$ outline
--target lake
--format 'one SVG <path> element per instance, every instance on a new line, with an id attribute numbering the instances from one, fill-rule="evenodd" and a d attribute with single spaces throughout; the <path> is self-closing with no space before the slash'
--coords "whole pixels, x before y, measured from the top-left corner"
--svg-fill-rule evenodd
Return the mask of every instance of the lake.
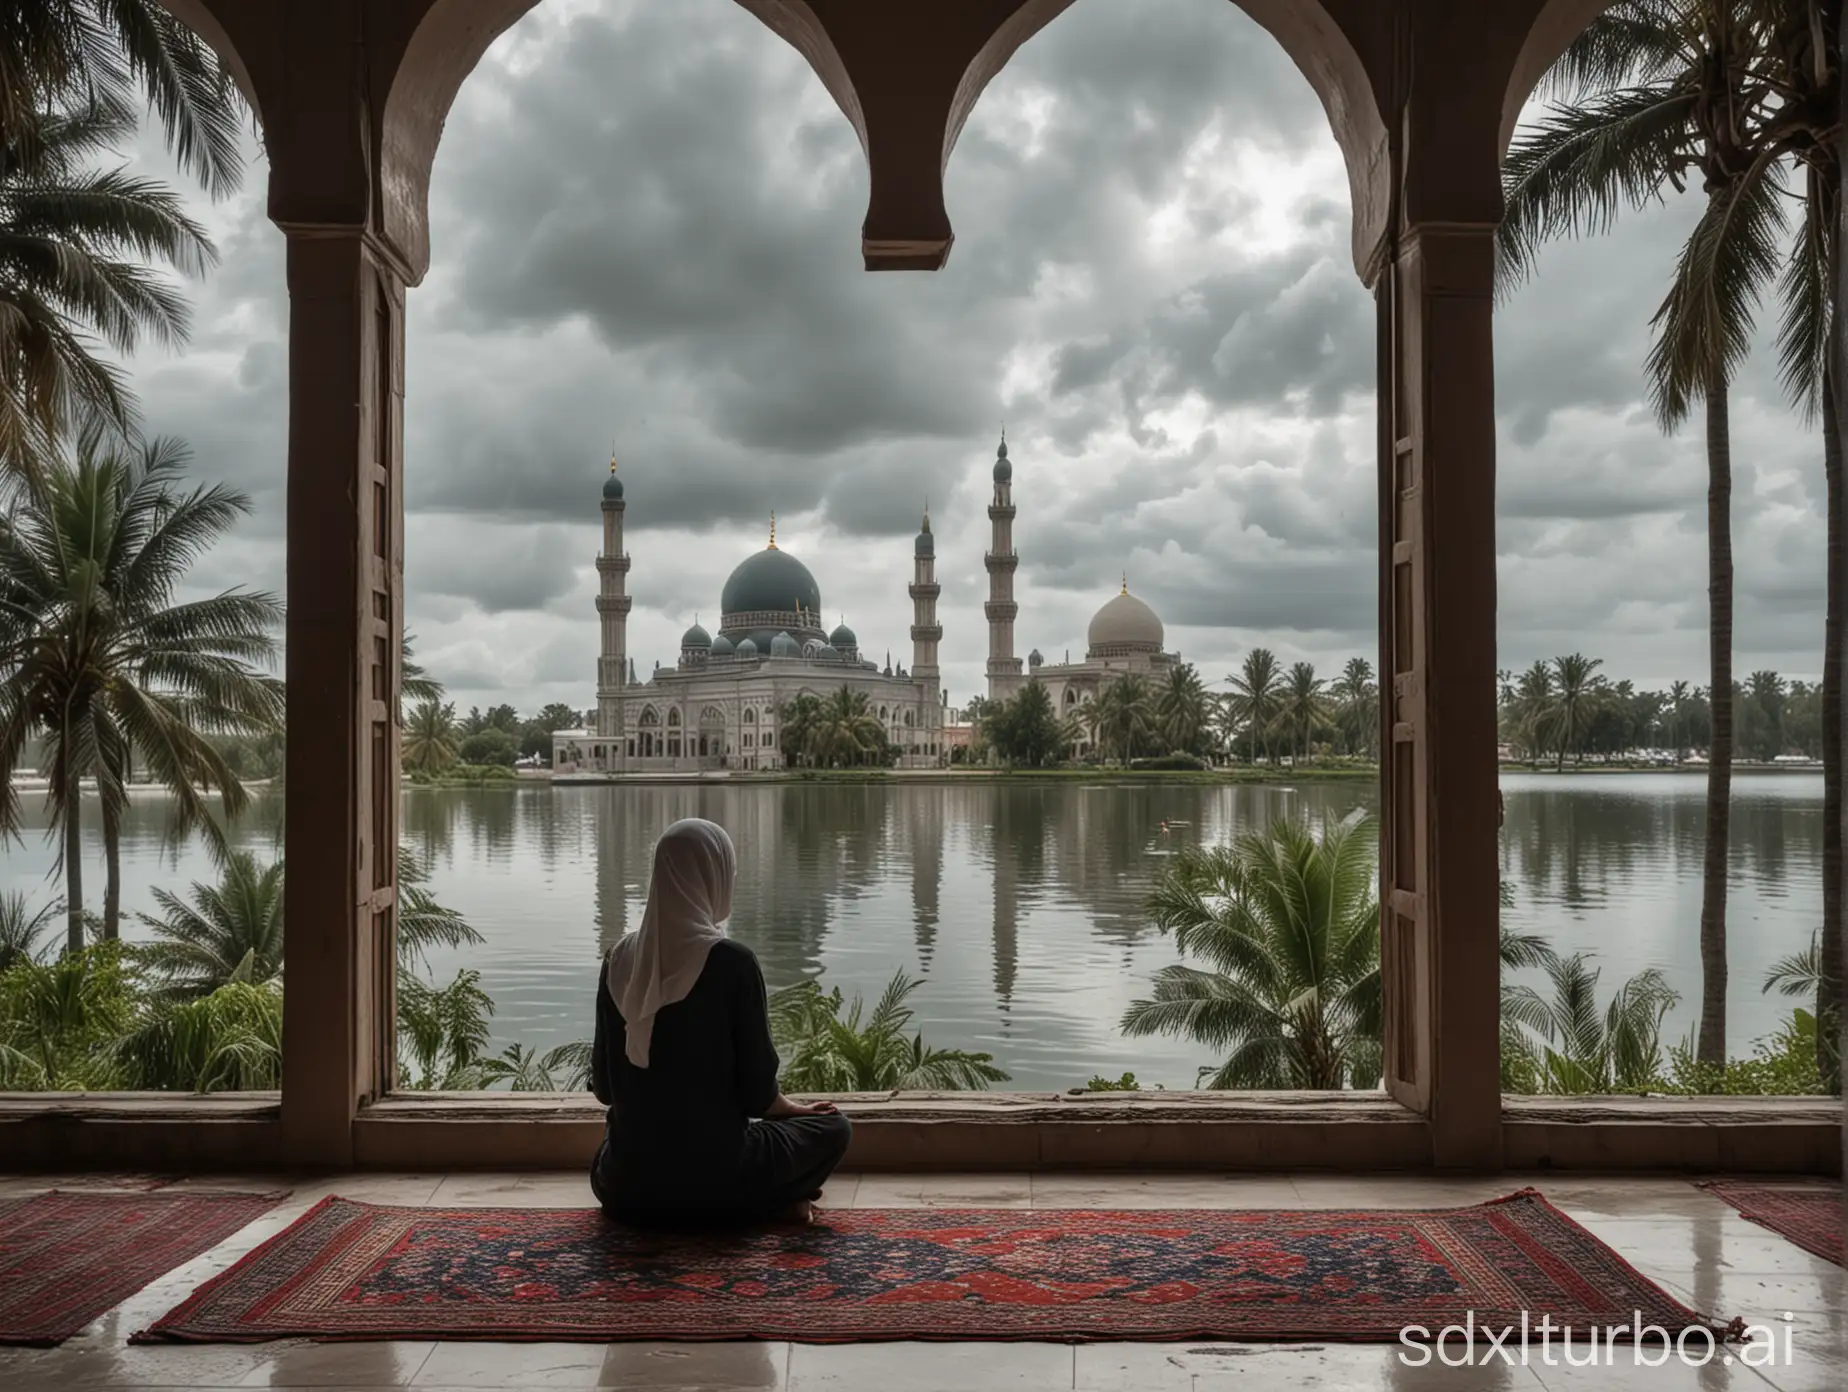
<path id="1" fill-rule="evenodd" d="M 1132 1070 L 1145 1085 L 1189 1086 L 1207 1054 L 1187 1041 L 1120 1037 L 1122 1011 L 1177 954 L 1140 911 L 1152 878 L 1180 846 L 1219 842 L 1279 815 L 1335 816 L 1378 806 L 1372 784 L 1335 783 L 1266 787 L 1193 784 L 1097 785 L 1060 782 L 521 787 L 405 791 L 404 837 L 432 866 L 432 889 L 487 937 L 481 948 L 439 954 L 430 967 L 441 980 L 470 965 L 497 1003 L 494 1048 L 511 1039 L 545 1047 L 590 1035 L 598 960 L 613 940 L 640 923 L 652 841 L 671 820 L 702 815 L 729 828 L 741 859 L 732 933 L 758 953 L 772 988 L 806 977 L 874 998 L 896 968 L 923 981 L 913 1000 L 929 1043 L 991 1051 L 1021 1089 L 1059 1089 Z M 1559 950 L 1596 953 L 1603 995 L 1643 966 L 1660 967 L 1684 998 L 1668 1024 L 1671 1041 L 1691 1029 L 1699 993 L 1698 940 L 1704 784 L 1701 774 L 1505 774 L 1504 876 L 1515 886 L 1511 926 L 1547 935 Z M 1732 843 L 1730 1037 L 1735 1054 L 1776 1027 L 1791 1003 L 1758 990 L 1768 964 L 1806 945 L 1820 918 L 1821 779 L 1817 774 L 1735 774 Z M 124 913 L 154 910 L 152 890 L 212 877 L 202 848 L 164 844 L 164 796 L 138 795 L 123 838 Z M 0 888 L 55 895 L 41 812 L 29 802 L 26 844 L 7 848 Z M 237 838 L 266 857 L 275 853 L 274 811 L 245 819 Z M 85 892 L 100 907 L 102 850 L 91 813 Z M 146 937 L 146 927 L 129 921 L 124 936 Z"/>

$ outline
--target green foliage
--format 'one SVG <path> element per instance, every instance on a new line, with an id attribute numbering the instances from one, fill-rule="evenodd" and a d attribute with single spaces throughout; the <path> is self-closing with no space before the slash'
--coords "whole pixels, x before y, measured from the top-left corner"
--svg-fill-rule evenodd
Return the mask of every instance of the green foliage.
<path id="1" fill-rule="evenodd" d="M 1319 833 L 1281 819 L 1263 832 L 1248 834 L 1229 847 L 1184 850 L 1158 879 L 1149 899 L 1150 918 L 1163 933 L 1173 932 L 1181 956 L 1203 958 L 1208 970 L 1178 963 L 1156 973 L 1154 999 L 1133 1002 L 1122 1020 L 1126 1035 L 1179 1034 L 1227 1054 L 1222 1063 L 1200 1069 L 1201 1082 L 1213 1088 L 1332 1088 L 1378 1086 L 1381 1075 L 1382 1012 L 1378 904 L 1374 894 L 1372 823 L 1323 824 Z"/>
<path id="2" fill-rule="evenodd" d="M 502 766 L 511 769 L 517 756 L 517 743 L 512 733 L 495 726 L 488 726 L 461 739 L 458 749 L 459 756 L 465 764 Z"/>
<path id="3" fill-rule="evenodd" d="M 812 980 L 774 992 L 769 1002 L 773 1038 L 785 1059 L 779 1083 L 785 1092 L 820 1093 L 982 1089 L 1009 1079 L 988 1053 L 934 1048 L 925 1044 L 921 1032 L 906 1037 L 915 1013 L 905 1002 L 921 983 L 908 980 L 902 971 L 896 972 L 863 1024 L 863 1001 L 858 997 L 842 1019 L 844 1001 L 838 988 L 826 993 Z"/>
<path id="4" fill-rule="evenodd" d="M 64 831 L 67 853 L 75 838 L 81 780 L 94 779 L 105 840 L 112 845 L 125 807 L 131 767 L 147 771 L 169 790 L 173 834 L 201 833 L 218 851 L 226 844 L 205 797 L 215 788 L 226 820 L 248 805 L 246 791 L 209 735 L 263 733 L 281 727 L 282 685 L 261 670 L 275 660 L 282 607 L 273 596 L 232 590 L 198 600 L 174 601 L 190 567 L 250 507 L 244 495 L 220 487 L 178 490 L 188 451 L 175 440 L 155 440 L 130 449 L 93 426 L 77 436 L 73 457 L 49 460 L 0 523 L 0 832 L 18 834 L 23 811 L 12 785 L 29 738 L 42 735 L 52 825 Z M 64 856 L 68 948 L 81 947 L 81 856 Z"/>
<path id="5" fill-rule="evenodd" d="M 485 1086 L 486 1072 L 481 1057 L 489 1038 L 488 1019 L 494 1014 L 494 1002 L 480 986 L 480 972 L 461 968 L 450 985 L 440 988 L 411 973 L 400 976 L 397 993 L 398 1061 L 399 1087 L 414 1090 L 475 1090 Z"/>
<path id="6" fill-rule="evenodd" d="M 177 1002 L 145 1001 L 134 1024 L 115 1046 L 125 1088 L 196 1092 L 273 1090 L 281 1085 L 282 987 L 277 979 L 256 984 L 235 980 L 202 997 Z"/>
<path id="7" fill-rule="evenodd" d="M 1799 1007 L 1775 1034 L 1755 1042 L 1751 1058 L 1731 1060 L 1720 1066 L 1699 1062 L 1687 1043 L 1671 1046 L 1669 1076 L 1662 1089 L 1671 1093 L 1713 1095 L 1788 1095 L 1825 1093 L 1820 1071 L 1816 1016 Z"/>
<path id="8" fill-rule="evenodd" d="M 1155 732 L 1171 751 L 1195 755 L 1205 754 L 1210 749 L 1213 702 L 1193 665 L 1183 663 L 1171 668 L 1155 700 L 1154 715 Z"/>
<path id="9" fill-rule="evenodd" d="M 1133 1072 L 1125 1072 L 1119 1079 L 1113 1080 L 1095 1074 L 1088 1082 L 1083 1090 L 1088 1093 L 1117 1092 L 1139 1092 L 1141 1087 Z"/>
<path id="10" fill-rule="evenodd" d="M 63 912 L 63 904 L 53 901 L 33 909 L 24 891 L 12 891 L 0 896 L 0 973 L 21 962 L 35 961 L 41 956 L 41 941 L 54 929 L 56 917 Z"/>
<path id="11" fill-rule="evenodd" d="M 152 891 L 163 912 L 161 916 L 137 915 L 156 934 L 156 940 L 137 949 L 145 962 L 161 977 L 156 993 L 174 999 L 204 996 L 231 982 L 262 983 L 279 976 L 283 962 L 283 862 L 260 868 L 251 853 L 240 851 L 227 856 L 218 885 L 191 884 L 191 904 L 163 888 Z"/>
<path id="12" fill-rule="evenodd" d="M 561 1092 L 586 1090 L 589 1086 L 592 1063 L 592 1045 L 587 1041 L 578 1041 L 557 1047 L 541 1055 L 535 1049 L 515 1043 L 507 1046 L 498 1057 L 481 1061 L 479 1067 L 483 1087 L 504 1081 L 512 1092 Z"/>
<path id="13" fill-rule="evenodd" d="M 1647 969 L 1626 980 L 1601 1012 L 1595 995 L 1600 973 L 1582 953 L 1563 958 L 1551 955 L 1543 965 L 1553 990 L 1549 999 L 1524 984 L 1505 987 L 1502 994 L 1502 1076 L 1506 1091 L 1569 1094 L 1610 1094 L 1660 1089 L 1663 1064 L 1660 1030 L 1663 1019 L 1679 998 L 1657 969 Z"/>
<path id="14" fill-rule="evenodd" d="M 872 713 L 867 696 L 844 685 L 824 700 L 803 692 L 784 706 L 781 712 L 780 744 L 786 762 L 817 768 L 889 765 L 895 752 L 878 718 Z"/>
<path id="15" fill-rule="evenodd" d="M 113 1090 L 122 1084 L 114 1053 L 116 1041 L 124 1034 L 133 1017 L 133 1000 L 121 944 L 107 941 L 46 963 L 22 960 L 0 975 L 0 1088 L 15 1090 Z"/>
<path id="16" fill-rule="evenodd" d="M 211 241 L 171 188 L 131 173 L 126 165 L 99 170 L 96 158 L 133 144 L 139 122 L 133 110 L 83 98 L 63 110 L 41 111 L 30 133 L 0 122 L 0 473 L 37 479 L 63 439 L 87 421 L 117 431 L 132 430 L 135 410 L 120 362 L 146 337 L 164 346 L 176 346 L 186 338 L 188 314 L 182 295 L 149 264 L 160 263 L 186 274 L 200 273 L 217 258 Z M 13 4 L 0 28 L 0 51 L 21 7 Z"/>
<path id="17" fill-rule="evenodd" d="M 984 713 L 983 723 L 986 740 L 999 758 L 1007 763 L 1036 768 L 1057 761 L 1068 742 L 1045 686 L 1034 678 L 1010 698 L 992 703 Z"/>
<path id="18" fill-rule="evenodd" d="M 461 740 L 456 723 L 453 705 L 432 700 L 424 700 L 415 707 L 405 725 L 402 743 L 402 758 L 405 771 L 414 774 L 431 775 L 440 774 L 455 764 L 460 752 Z"/>
<path id="19" fill-rule="evenodd" d="M 1158 771 L 1205 771 L 1209 766 L 1204 760 L 1193 754 L 1177 750 L 1165 755 L 1132 759 L 1129 765 L 1133 770 Z"/>
<path id="20" fill-rule="evenodd" d="M 1092 704 L 1092 723 L 1101 750 L 1108 756 L 1125 762 L 1141 754 L 1158 752 L 1159 744 L 1156 732 L 1157 713 L 1155 697 L 1147 680 L 1131 672 L 1107 684 Z"/>

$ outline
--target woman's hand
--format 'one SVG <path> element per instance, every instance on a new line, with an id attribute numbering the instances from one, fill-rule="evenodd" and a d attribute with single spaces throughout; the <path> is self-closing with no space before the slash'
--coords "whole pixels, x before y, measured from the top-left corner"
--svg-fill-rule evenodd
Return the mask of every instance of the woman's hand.
<path id="1" fill-rule="evenodd" d="M 838 1107 L 830 1102 L 798 1103 L 783 1095 L 779 1095 L 763 1115 L 769 1118 L 838 1114 Z"/>

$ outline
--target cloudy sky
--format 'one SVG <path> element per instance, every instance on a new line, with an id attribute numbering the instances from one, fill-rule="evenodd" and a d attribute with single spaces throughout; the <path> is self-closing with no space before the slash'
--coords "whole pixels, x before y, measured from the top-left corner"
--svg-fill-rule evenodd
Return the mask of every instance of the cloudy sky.
<path id="1" fill-rule="evenodd" d="M 1373 304 L 1350 269 L 1347 182 L 1317 100 L 1281 50 L 1227 0 L 1082 0 L 1021 51 L 981 98 L 951 159 L 946 185 L 957 244 L 941 273 L 868 275 L 858 268 L 867 174 L 853 131 L 800 58 L 730 0 L 549 0 L 497 43 L 459 95 L 431 181 L 432 271 L 411 297 L 407 349 L 407 617 L 422 658 L 461 703 L 591 703 L 594 677 L 597 505 L 612 443 L 627 482 L 632 652 L 642 673 L 673 656 L 696 614 L 712 627 L 725 574 L 764 541 L 768 516 L 869 650 L 909 661 L 909 544 L 927 497 L 938 542 L 945 683 L 958 704 L 981 686 L 989 470 L 1003 421 L 1015 467 L 1020 651 L 1082 654 L 1088 616 L 1128 578 L 1167 622 L 1168 641 L 1217 683 L 1256 644 L 1330 668 L 1374 649 Z M 1643 406 L 1639 366 L 1672 247 L 1693 210 L 1675 205 L 1631 219 L 1617 236 L 1554 248 L 1497 322 L 1501 666 L 1581 648 L 1643 684 L 1704 673 L 1704 464 L 1699 433 L 1661 437 Z M 256 514 L 196 575 L 200 586 L 281 585 L 286 384 L 282 237 L 263 217 L 264 168 L 254 160 L 241 195 L 197 210 L 220 242 L 222 264 L 196 292 L 196 331 L 186 352 L 134 364 L 150 427 L 191 441 L 200 474 L 248 489 Z M 1819 671 L 1823 562 L 1819 446 L 1779 399 L 1770 354 L 1761 353 L 1734 397 L 1740 670 Z M 162 168 L 156 140 L 138 158 Z"/>

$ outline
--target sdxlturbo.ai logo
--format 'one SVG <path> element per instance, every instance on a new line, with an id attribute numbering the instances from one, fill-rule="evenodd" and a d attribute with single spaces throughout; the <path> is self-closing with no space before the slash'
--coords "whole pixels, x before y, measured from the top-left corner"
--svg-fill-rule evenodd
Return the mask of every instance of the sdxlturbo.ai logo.
<path id="1" fill-rule="evenodd" d="M 1555 1323 L 1548 1314 L 1533 1322 L 1524 1310 L 1519 1323 L 1497 1327 L 1478 1322 L 1472 1308 L 1462 1324 L 1445 1325 L 1434 1336 L 1428 1326 L 1408 1325 L 1400 1330 L 1400 1360 L 1408 1366 L 1426 1366 L 1435 1359 L 1447 1366 L 1527 1365 L 1537 1344 L 1536 1361 L 1546 1366 L 1612 1366 L 1625 1346 L 1634 1366 L 1659 1367 L 1673 1359 L 1687 1366 L 1703 1367 L 1712 1362 L 1757 1366 L 1790 1365 L 1793 1360 L 1792 1312 L 1784 1312 L 1779 1325 L 1744 1324 L 1722 1334 L 1704 1325 L 1691 1325 L 1672 1335 L 1660 1325 L 1644 1324 L 1639 1310 L 1629 1324 L 1576 1326 Z"/>

